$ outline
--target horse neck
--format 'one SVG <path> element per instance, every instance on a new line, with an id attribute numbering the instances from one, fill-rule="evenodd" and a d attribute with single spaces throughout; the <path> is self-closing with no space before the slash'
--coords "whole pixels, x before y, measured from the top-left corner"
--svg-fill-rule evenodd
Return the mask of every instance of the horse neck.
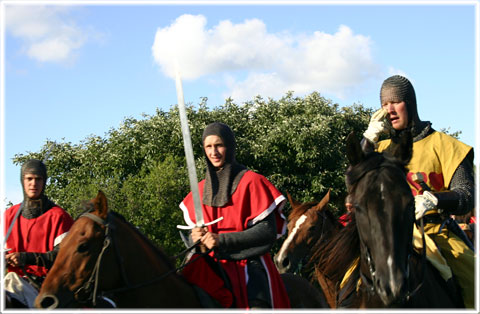
<path id="1" fill-rule="evenodd" d="M 126 290 L 120 299 L 120 307 L 138 307 L 139 300 L 143 300 L 141 304 L 148 304 L 152 307 L 200 307 L 196 300 L 195 293 L 192 287 L 177 274 L 175 269 L 166 255 L 160 249 L 156 247 L 144 236 L 132 226 L 116 218 L 114 232 L 112 236 L 112 241 L 119 256 L 114 257 L 120 273 L 120 286 L 127 284 L 143 286 L 137 289 Z M 123 267 L 120 263 L 119 259 L 123 262 Z M 193 302 L 192 306 L 188 302 Z"/>
<path id="2" fill-rule="evenodd" d="M 333 233 L 329 241 L 321 243 L 315 250 L 311 260 L 315 263 L 315 267 L 317 271 L 323 274 L 335 282 L 340 282 L 351 264 L 359 254 L 359 240 L 354 218 L 347 226 L 336 233 Z"/>

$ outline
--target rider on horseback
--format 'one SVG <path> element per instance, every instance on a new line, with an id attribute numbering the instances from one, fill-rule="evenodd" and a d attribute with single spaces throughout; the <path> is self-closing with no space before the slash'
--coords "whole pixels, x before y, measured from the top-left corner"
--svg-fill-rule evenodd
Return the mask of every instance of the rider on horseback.
<path id="1" fill-rule="evenodd" d="M 281 211 L 286 198 L 264 177 L 246 168 L 235 160 L 235 152 L 236 144 L 234 134 L 228 126 L 222 123 L 212 123 L 204 130 L 202 141 L 207 163 L 206 179 L 198 183 L 205 221 L 212 221 L 223 216 L 224 219 L 215 224 L 202 228 L 193 228 L 191 235 L 193 242 L 200 240 L 203 245 L 209 249 L 214 249 L 212 256 L 220 264 L 230 280 L 235 298 L 235 308 L 289 308 L 290 304 L 284 285 L 268 252 L 278 236 L 285 232 L 285 219 Z M 187 225 L 195 225 L 195 219 L 192 192 L 180 204 Z M 195 272 L 189 274 L 195 276 Z"/>
<path id="2" fill-rule="evenodd" d="M 5 257 L 9 272 L 5 277 L 5 289 L 9 297 L 13 297 L 28 307 L 33 307 L 34 299 L 48 270 L 53 264 L 59 248 L 59 244 L 74 222 L 67 212 L 52 202 L 44 193 L 47 176 L 47 171 L 44 163 L 34 158 L 24 163 L 21 169 L 21 181 L 24 197 L 23 202 L 7 209 L 4 214 L 5 224 L 5 247 L 7 251 Z"/>
<path id="3" fill-rule="evenodd" d="M 465 307 L 470 308 L 474 307 L 474 252 L 456 235 L 444 227 L 445 223 L 450 224 L 449 214 L 462 215 L 471 211 L 474 204 L 473 148 L 448 135 L 434 130 L 430 121 L 421 121 L 418 115 L 415 91 L 409 80 L 399 75 L 395 75 L 386 79 L 381 87 L 380 98 L 382 108 L 372 116 L 368 128 L 363 135 L 365 139 L 362 144 L 364 150 L 371 150 L 373 145 L 380 151 L 386 150 L 390 144 L 391 139 L 378 142 L 379 136 L 383 133 L 390 133 L 391 138 L 395 138 L 405 130 L 410 130 L 413 136 L 413 155 L 408 167 L 409 171 L 407 179 L 415 199 L 415 211 L 417 220 L 422 218 L 425 224 L 425 233 L 432 238 L 441 250 L 442 254 L 447 261 L 462 291 Z M 416 181 L 411 177 L 420 172 L 425 179 L 425 183 Z"/>

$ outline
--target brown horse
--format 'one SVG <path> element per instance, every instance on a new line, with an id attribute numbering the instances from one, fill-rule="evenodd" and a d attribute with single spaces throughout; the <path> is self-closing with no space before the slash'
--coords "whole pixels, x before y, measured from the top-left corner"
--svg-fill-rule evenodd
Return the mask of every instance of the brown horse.
<path id="1" fill-rule="evenodd" d="M 402 307 L 411 308 L 451 308 L 462 307 L 462 300 L 452 284 L 446 282 L 426 259 L 424 255 L 420 254 L 413 250 L 412 241 L 412 230 L 414 222 L 414 206 L 412 194 L 406 180 L 405 166 L 411 157 L 412 143 L 411 135 L 405 132 L 390 150 L 391 156 L 374 152 L 365 153 L 352 133 L 347 139 L 347 156 L 350 162 L 346 175 L 347 188 L 353 199 L 356 210 L 351 222 L 344 229 L 333 235 L 330 241 L 323 243 L 313 255 L 312 260 L 315 264 L 317 278 L 331 307 L 364 308 Z M 344 278 L 350 270 L 350 275 Z"/>
<path id="2" fill-rule="evenodd" d="M 112 302 L 115 307 L 124 308 L 198 308 L 207 307 L 214 303 L 205 303 L 205 298 L 199 297 L 199 293 L 205 296 L 205 292 L 200 292 L 181 277 L 167 256 L 121 216 L 108 210 L 106 196 L 100 191 L 96 197 L 87 204 L 90 209 L 88 213 L 82 215 L 78 218 L 61 244 L 59 253 L 42 286 L 35 304 L 37 308 L 52 309 L 70 307 L 104 307 L 106 303 L 100 304 L 101 296 Z M 321 306 L 321 294 L 303 278 L 290 275 L 283 277 L 293 307 L 314 308 Z"/>
<path id="3" fill-rule="evenodd" d="M 327 205 L 330 199 L 330 189 L 320 202 L 316 202 L 300 203 L 294 200 L 289 193 L 286 193 L 292 209 L 288 217 L 288 226 L 287 224 L 288 235 L 278 252 L 274 257 L 275 264 L 280 273 L 292 273 L 300 271 L 308 262 L 315 247 L 318 247 L 323 241 L 329 241 L 333 234 L 344 228 L 342 226 L 328 209 Z"/>

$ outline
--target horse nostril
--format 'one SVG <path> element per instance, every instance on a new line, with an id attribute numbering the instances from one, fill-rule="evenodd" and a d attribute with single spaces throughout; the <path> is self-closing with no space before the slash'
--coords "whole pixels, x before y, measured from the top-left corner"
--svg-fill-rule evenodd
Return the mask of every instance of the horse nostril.
<path id="1" fill-rule="evenodd" d="M 283 267 L 286 267 L 290 265 L 290 262 L 288 258 L 287 257 L 283 259 L 282 264 Z"/>
<path id="2" fill-rule="evenodd" d="M 42 298 L 40 302 L 39 301 L 40 308 L 47 309 L 53 309 L 57 308 L 58 304 L 58 299 L 53 295 L 47 295 L 43 297 Z"/>

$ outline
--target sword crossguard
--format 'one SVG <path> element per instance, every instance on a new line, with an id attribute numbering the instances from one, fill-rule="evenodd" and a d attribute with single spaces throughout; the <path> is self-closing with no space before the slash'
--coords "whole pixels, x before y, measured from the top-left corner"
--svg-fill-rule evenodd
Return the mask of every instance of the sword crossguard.
<path id="1" fill-rule="evenodd" d="M 207 223 L 198 224 L 192 225 L 194 226 L 189 226 L 177 225 L 178 230 L 179 229 L 186 230 L 190 230 L 197 227 L 203 227 L 211 225 L 216 223 L 224 219 L 223 215 L 222 217 L 216 219 L 212 221 Z"/>

